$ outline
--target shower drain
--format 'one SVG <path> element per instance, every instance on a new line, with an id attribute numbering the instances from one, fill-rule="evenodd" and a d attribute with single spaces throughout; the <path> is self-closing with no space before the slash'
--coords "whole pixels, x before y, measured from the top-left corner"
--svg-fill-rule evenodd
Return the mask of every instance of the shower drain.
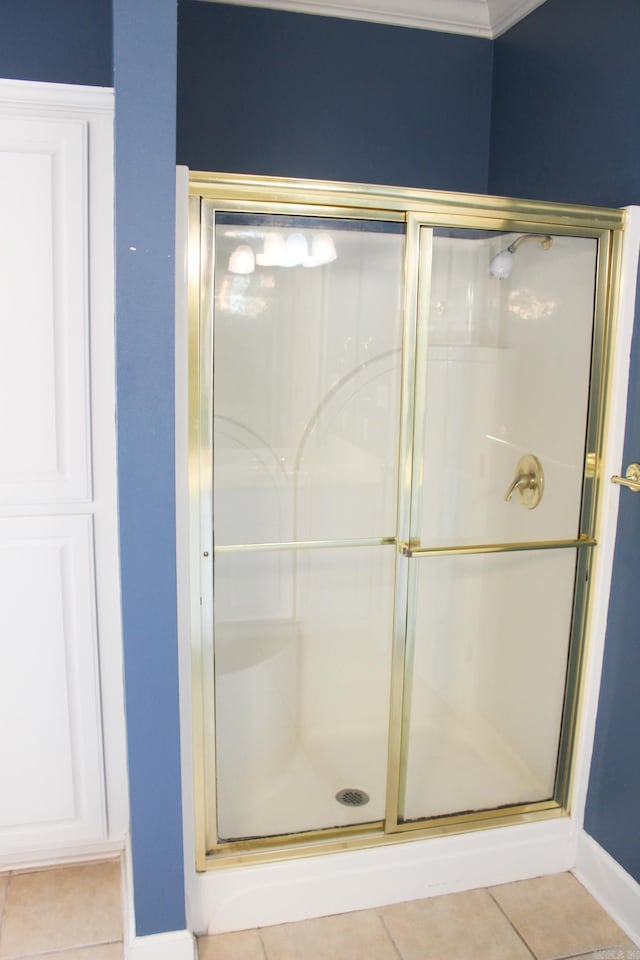
<path id="1" fill-rule="evenodd" d="M 369 795 L 363 790 L 356 788 L 345 788 L 337 792 L 335 799 L 344 805 L 353 807 L 365 805 L 369 802 Z"/>

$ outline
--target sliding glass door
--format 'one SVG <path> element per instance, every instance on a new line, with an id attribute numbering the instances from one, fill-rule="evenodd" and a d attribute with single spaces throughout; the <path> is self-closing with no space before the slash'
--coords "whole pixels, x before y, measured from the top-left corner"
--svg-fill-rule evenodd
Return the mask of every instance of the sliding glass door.
<path id="1" fill-rule="evenodd" d="M 235 197 L 223 183 L 191 201 L 191 459 L 194 655 L 196 799 L 201 865 L 363 846 L 414 835 L 563 814 L 568 808 L 591 558 L 596 541 L 598 470 L 602 434 L 610 273 L 618 240 L 596 215 L 544 206 L 527 216 L 508 216 L 496 199 L 480 210 L 398 207 L 370 208 L 371 195 L 352 193 L 348 204 L 336 188 L 320 206 L 313 190 L 277 185 L 272 198 L 259 199 L 253 182 Z"/>
<path id="2" fill-rule="evenodd" d="M 394 576 L 402 321 L 403 225 L 391 222 L 218 213 L 211 212 L 203 230 L 212 247 L 213 467 L 215 734 L 217 835 L 222 841 L 287 834 L 382 820 L 384 813 Z"/>
<path id="3" fill-rule="evenodd" d="M 398 603 L 408 604 L 400 639 L 404 659 L 397 823 L 555 802 L 578 554 L 594 545 L 585 532 L 588 516 L 583 495 L 587 442 L 598 242 L 591 238 L 547 234 L 420 228 L 416 305 L 417 357 L 410 444 L 404 455 L 413 466 L 404 555 L 400 560 Z M 509 276 L 494 274 L 506 258 Z"/>

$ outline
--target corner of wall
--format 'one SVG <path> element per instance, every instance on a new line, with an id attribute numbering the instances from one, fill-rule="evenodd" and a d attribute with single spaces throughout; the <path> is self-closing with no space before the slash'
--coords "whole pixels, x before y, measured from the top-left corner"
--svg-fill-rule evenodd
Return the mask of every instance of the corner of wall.
<path id="1" fill-rule="evenodd" d="M 583 885 L 605 909 L 615 921 L 636 944 L 640 944 L 640 885 L 591 837 L 585 832 L 581 830 L 578 841 L 576 866 L 573 872 Z"/>

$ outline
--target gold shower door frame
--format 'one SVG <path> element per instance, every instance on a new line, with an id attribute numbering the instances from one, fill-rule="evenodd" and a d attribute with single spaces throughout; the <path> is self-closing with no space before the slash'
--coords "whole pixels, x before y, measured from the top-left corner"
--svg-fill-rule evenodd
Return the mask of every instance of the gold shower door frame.
<path id="1" fill-rule="evenodd" d="M 201 173 L 190 174 L 189 247 L 189 444 L 191 643 L 196 864 L 198 870 L 299 857 L 562 816 L 569 812 L 589 609 L 589 583 L 597 539 L 600 472 L 605 434 L 605 411 L 624 211 L 375 186 Z M 244 544 L 213 547 L 212 409 L 213 235 L 210 219 L 203 215 L 203 200 L 215 223 L 215 211 L 405 222 L 406 226 L 397 529 L 395 536 L 368 540 Z M 598 240 L 591 373 L 579 537 L 565 540 L 421 547 L 411 515 L 420 490 L 425 415 L 427 330 L 425 312 L 418 308 L 418 284 L 424 301 L 425 276 L 420 277 L 420 259 L 429 266 L 433 228 L 438 226 L 590 238 Z M 396 548 L 396 569 L 385 819 L 377 822 L 298 833 L 294 835 L 219 842 L 216 830 L 216 784 L 214 723 L 213 552 L 332 548 L 361 545 Z M 403 770 L 406 766 L 407 690 L 413 634 L 411 603 L 415 565 L 429 557 L 537 550 L 574 549 L 577 555 L 569 658 L 555 790 L 551 800 L 408 822 L 401 821 Z"/>

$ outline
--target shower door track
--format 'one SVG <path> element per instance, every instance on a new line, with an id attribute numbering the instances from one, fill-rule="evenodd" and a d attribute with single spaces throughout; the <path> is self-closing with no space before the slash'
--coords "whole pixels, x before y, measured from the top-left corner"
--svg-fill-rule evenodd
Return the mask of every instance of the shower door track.
<path id="1" fill-rule="evenodd" d="M 593 546 L 597 545 L 598 508 L 610 350 L 624 213 L 620 211 L 409 190 L 193 173 L 191 183 L 189 311 L 190 315 L 190 472 L 193 494 L 191 498 L 192 658 L 196 847 L 196 863 L 199 870 L 350 850 L 563 816 L 570 808 L 573 745 L 576 737 Z M 402 220 L 406 221 L 401 409 L 397 531 L 394 535 L 371 538 L 217 545 L 212 538 L 212 482 L 211 357 L 207 339 L 213 304 L 200 300 L 200 206 L 203 199 L 215 200 L 219 210 L 313 216 Z M 421 278 L 419 256 L 421 231 L 439 225 L 508 231 L 547 230 L 557 235 L 598 239 L 594 325 L 585 466 L 579 534 L 576 539 L 422 546 L 416 535 L 416 504 L 421 482 L 421 437 L 415 426 L 424 422 L 426 364 L 417 347 L 426 343 L 425 321 L 418 311 Z M 381 546 L 396 549 L 396 574 L 385 819 L 366 823 L 283 835 L 219 841 L 212 837 L 211 823 L 215 824 L 215 752 L 213 738 L 212 568 L 210 555 L 285 550 L 294 551 Z M 550 799 L 458 814 L 404 821 L 399 817 L 406 736 L 405 672 L 412 652 L 411 562 L 423 558 L 564 549 L 574 549 L 577 557 L 570 650 L 556 786 Z"/>

